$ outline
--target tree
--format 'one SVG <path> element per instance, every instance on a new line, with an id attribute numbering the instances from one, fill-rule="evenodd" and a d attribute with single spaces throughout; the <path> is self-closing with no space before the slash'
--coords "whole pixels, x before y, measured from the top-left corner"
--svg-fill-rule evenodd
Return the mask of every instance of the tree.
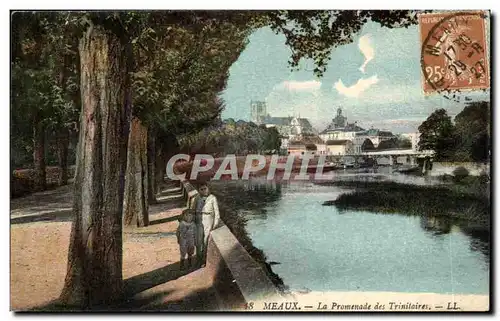
<path id="1" fill-rule="evenodd" d="M 131 122 L 127 153 L 127 162 L 125 191 L 123 207 L 123 219 L 124 225 L 129 226 L 135 225 L 141 227 L 149 225 L 148 205 L 149 205 L 148 199 L 149 195 L 148 190 L 148 176 L 149 172 L 147 154 L 147 139 L 148 141 L 147 129 L 138 118 L 134 118 Z"/>
<path id="2" fill-rule="evenodd" d="M 275 127 L 271 127 L 267 128 L 266 127 L 265 125 L 261 125 L 260 130 L 264 132 L 261 144 L 261 150 L 268 151 L 279 151 L 281 146 L 281 139 L 280 135 L 278 131 Z"/>
<path id="3" fill-rule="evenodd" d="M 387 140 L 381 141 L 377 147 L 378 150 L 391 149 L 407 149 L 412 147 L 411 141 L 408 139 L 402 139 L 395 137 L 392 138 Z"/>
<path id="4" fill-rule="evenodd" d="M 16 12 L 12 19 L 14 44 L 12 54 L 12 80 L 13 88 L 11 98 L 12 119 L 11 128 L 15 131 L 14 135 L 25 141 L 30 136 L 33 142 L 32 150 L 35 173 L 35 181 L 36 189 L 43 190 L 46 184 L 45 169 L 47 152 L 54 150 L 58 151 L 59 164 L 61 168 L 59 180 L 59 184 L 66 184 L 68 175 L 67 170 L 68 150 L 69 140 L 78 118 L 78 106 L 79 94 L 77 79 L 77 64 L 78 58 L 76 52 L 77 44 L 72 37 L 68 37 L 70 27 L 65 24 L 61 14 L 50 12 L 39 13 L 25 12 Z M 56 148 L 47 150 L 47 144 L 51 142 L 54 137 L 57 141 Z M 33 124 L 26 128 L 26 122 Z"/>
<path id="5" fill-rule="evenodd" d="M 91 14 L 85 21 L 87 29 L 80 40 L 79 50 L 81 66 L 81 79 L 82 107 L 79 144 L 77 154 L 74 203 L 73 208 L 75 219 L 72 226 L 68 259 L 68 268 L 63 290 L 60 299 L 63 303 L 82 308 L 93 308 L 106 305 L 121 298 L 123 284 L 122 275 L 122 211 L 128 130 L 130 122 L 130 86 L 128 78 L 131 55 L 130 43 L 126 41 L 116 20 L 99 14 Z"/>
<path id="6" fill-rule="evenodd" d="M 419 144 L 419 150 L 433 150 L 435 153 L 435 158 L 438 160 L 446 160 L 454 157 L 453 156 L 455 151 L 455 132 L 453 124 L 445 109 L 436 109 L 418 128 L 421 134 Z"/>
<path id="7" fill-rule="evenodd" d="M 397 148 L 404 149 L 408 149 L 412 148 L 412 143 L 410 139 L 406 138 L 400 138 L 396 139 L 396 144 Z"/>
<path id="8" fill-rule="evenodd" d="M 455 118 L 455 125 L 458 139 L 457 154 L 457 158 L 463 161 L 484 161 L 488 160 L 489 154 L 489 150 L 491 149 L 490 136 L 491 131 L 490 126 L 490 102 L 481 101 L 479 102 L 470 102 Z"/>
<path id="9" fill-rule="evenodd" d="M 333 47 L 352 42 L 352 36 L 370 19 L 387 27 L 407 26 L 416 22 L 416 13 L 407 11 L 184 11 L 145 12 L 37 13 L 13 22 L 14 57 L 19 51 L 27 63 L 22 65 L 20 81 L 25 84 L 24 91 L 18 91 L 13 106 L 22 107 L 20 94 L 35 93 L 24 98 L 33 100 L 28 104 L 34 131 L 34 146 L 37 171 L 41 182 L 44 165 L 41 150 L 45 148 L 42 139 L 48 117 L 64 83 L 55 84 L 61 69 L 55 67 L 60 59 L 46 51 L 50 67 L 44 70 L 37 70 L 38 60 L 45 44 L 43 36 L 51 28 L 39 28 L 41 22 L 53 21 L 58 26 L 68 26 L 72 31 L 62 34 L 63 39 L 79 38 L 81 109 L 73 208 L 75 217 L 71 231 L 67 273 L 61 299 L 64 303 L 90 309 L 108 304 L 120 298 L 122 293 L 122 218 L 127 150 L 132 104 L 135 116 L 149 128 L 155 123 L 157 154 L 164 163 L 167 156 L 178 149 L 178 137 L 200 132 L 204 128 L 216 123 L 224 104 L 217 96 L 224 87 L 230 67 L 245 47 L 247 36 L 256 28 L 267 26 L 286 35 L 288 45 L 292 49 L 291 66 L 296 68 L 301 59 L 311 59 L 317 64 L 314 73 L 322 76 Z M 20 43 L 25 34 L 31 35 L 28 42 Z M 238 128 L 236 135 L 242 134 L 248 129 Z M 26 48 L 30 49 L 28 56 L 21 53 Z M 235 146 L 238 151 L 242 150 L 248 146 Z M 165 166 L 156 166 L 161 174 Z M 30 84 L 34 79 L 38 86 Z"/>
<path id="10" fill-rule="evenodd" d="M 234 26 L 231 22 L 223 21 L 215 23 L 210 19 L 197 22 L 194 20 L 185 24 L 160 26 L 154 24 L 165 17 L 150 16 L 148 20 L 151 24 L 135 41 L 136 70 L 133 75 L 134 105 L 133 112 L 149 130 L 147 154 L 148 172 L 143 171 L 139 168 L 127 170 L 128 175 L 148 174 L 147 193 L 143 193 L 141 186 L 128 187 L 131 184 L 136 184 L 144 179 L 126 179 L 128 190 L 139 194 L 132 198 L 143 204 L 146 195 L 149 203 L 154 203 L 156 199 L 155 195 L 164 178 L 165 157 L 171 156 L 177 149 L 174 142 L 182 135 L 187 135 L 215 122 L 223 106 L 217 95 L 225 86 L 229 68 L 244 48 L 248 28 Z M 159 139 L 160 135 L 169 136 L 169 140 Z M 134 139 L 135 131 L 130 131 L 130 139 Z M 138 214 L 147 216 L 147 208 Z M 125 224 L 136 221 L 131 219 L 125 219 Z M 148 222 L 147 217 L 136 222 Z M 129 154 L 137 152 L 129 149 Z M 149 44 L 146 49 L 143 43 Z M 186 18 L 190 20 L 190 12 Z M 127 209 L 126 213 L 134 213 Z M 132 159 L 137 156 L 128 156 Z"/>

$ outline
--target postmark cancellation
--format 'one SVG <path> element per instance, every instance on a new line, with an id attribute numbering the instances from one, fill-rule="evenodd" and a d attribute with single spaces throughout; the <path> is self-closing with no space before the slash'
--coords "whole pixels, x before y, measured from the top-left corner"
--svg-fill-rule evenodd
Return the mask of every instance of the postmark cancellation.
<path id="1" fill-rule="evenodd" d="M 451 11 L 453 12 L 423 13 L 418 16 L 420 32 L 421 50 L 422 84 L 424 93 L 429 94 L 435 92 L 445 92 L 461 90 L 481 90 L 490 88 L 490 80 L 487 33 L 487 25 L 489 18 L 489 12 L 485 11 Z"/>

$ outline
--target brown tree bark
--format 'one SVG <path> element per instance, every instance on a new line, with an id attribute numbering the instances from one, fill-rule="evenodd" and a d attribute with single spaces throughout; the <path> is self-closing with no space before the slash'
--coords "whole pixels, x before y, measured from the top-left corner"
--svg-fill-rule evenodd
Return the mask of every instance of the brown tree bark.
<path id="1" fill-rule="evenodd" d="M 123 222 L 125 226 L 132 226 L 143 227 L 149 225 L 148 208 L 148 174 L 147 151 L 147 128 L 141 124 L 140 119 L 134 118 L 131 123 L 128 146 L 127 161 L 127 167 L 125 177 L 125 193 L 123 206 L 124 210 Z"/>
<path id="2" fill-rule="evenodd" d="M 61 303 L 83 309 L 103 308 L 122 297 L 123 289 L 122 266 L 122 214 L 124 178 L 128 133 L 130 121 L 130 83 L 128 73 L 131 57 L 130 45 L 123 43 L 114 33 L 95 25 L 89 27 L 80 40 L 79 51 L 80 56 L 82 108 L 75 176 L 73 209 L 74 217 L 70 239 L 67 273 L 60 299 Z"/>
<path id="3" fill-rule="evenodd" d="M 34 189 L 37 191 L 41 191 L 46 189 L 46 172 L 45 151 L 46 147 L 45 132 L 45 127 L 43 124 L 41 117 L 39 113 L 37 113 L 34 118 L 33 129 L 33 162 L 35 174 L 34 183 Z"/>
<path id="4" fill-rule="evenodd" d="M 57 142 L 58 146 L 58 163 L 60 168 L 58 180 L 58 185 L 61 186 L 68 184 L 68 160 L 69 138 L 69 129 L 65 128 L 60 129 Z"/>
<path id="5" fill-rule="evenodd" d="M 147 151 L 148 173 L 148 200 L 149 204 L 153 204 L 157 203 L 156 196 L 156 181 L 155 176 L 156 170 L 155 172 L 156 154 L 156 132 L 154 129 L 148 128 Z"/>

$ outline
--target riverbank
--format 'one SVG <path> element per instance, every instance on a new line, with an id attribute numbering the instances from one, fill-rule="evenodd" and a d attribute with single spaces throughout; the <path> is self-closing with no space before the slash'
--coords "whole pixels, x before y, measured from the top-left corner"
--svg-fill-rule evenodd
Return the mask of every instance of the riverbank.
<path id="1" fill-rule="evenodd" d="M 222 181 L 220 182 L 210 182 L 210 188 L 213 193 L 218 199 L 220 214 L 221 218 L 238 241 L 257 263 L 261 265 L 267 276 L 276 287 L 282 292 L 286 292 L 288 289 L 279 275 L 273 272 L 272 268 L 264 252 L 260 249 L 254 246 L 251 238 L 246 228 L 247 223 L 247 219 L 239 215 L 235 209 L 244 210 L 250 207 L 258 208 L 258 205 L 245 197 L 241 197 L 242 193 L 239 189 L 240 187 L 236 181 Z M 264 193 L 259 196 L 260 199 L 273 197 L 275 193 Z M 232 193 L 228 193 L 227 186 L 229 186 Z M 254 195 L 253 190 L 250 194 Z"/>
<path id="2" fill-rule="evenodd" d="M 337 199 L 324 202 L 323 205 L 332 205 L 342 210 L 350 209 L 372 211 L 384 213 L 393 213 L 422 216 L 443 216 L 455 219 L 469 220 L 489 226 L 491 207 L 490 209 L 489 186 L 485 185 L 475 185 L 445 184 L 426 186 L 406 184 L 391 182 L 363 181 L 336 181 L 332 182 L 317 183 L 321 185 L 332 185 L 357 189 L 353 192 L 349 192 L 341 195 Z"/>

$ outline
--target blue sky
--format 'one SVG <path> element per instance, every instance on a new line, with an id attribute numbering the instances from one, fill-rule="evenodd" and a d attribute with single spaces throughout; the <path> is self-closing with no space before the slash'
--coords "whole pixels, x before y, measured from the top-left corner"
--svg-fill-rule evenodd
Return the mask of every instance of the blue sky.
<path id="1" fill-rule="evenodd" d="M 309 119 L 315 128 L 321 132 L 335 115 L 337 108 L 341 107 L 349 122 L 358 121 L 359 125 L 365 128 L 375 127 L 401 133 L 415 131 L 422 121 L 437 108 L 445 108 L 452 117 L 460 112 L 465 105 L 448 100 L 439 94 L 425 96 L 421 87 L 420 60 L 420 43 L 417 25 L 408 28 L 394 29 L 383 28 L 372 22 L 368 22 L 354 38 L 353 43 L 336 48 L 332 53 L 327 72 L 319 80 L 312 72 L 313 67 L 311 63 L 302 62 L 300 71 L 291 72 L 287 62 L 291 54 L 282 35 L 276 35 L 268 28 L 259 29 L 250 36 L 248 46 L 231 68 L 227 88 L 221 95 L 227 105 L 221 117 L 250 120 L 250 100 L 266 101 L 268 112 L 273 116 L 299 115 Z M 489 92 L 477 92 L 467 94 L 474 100 L 489 100 Z"/>

